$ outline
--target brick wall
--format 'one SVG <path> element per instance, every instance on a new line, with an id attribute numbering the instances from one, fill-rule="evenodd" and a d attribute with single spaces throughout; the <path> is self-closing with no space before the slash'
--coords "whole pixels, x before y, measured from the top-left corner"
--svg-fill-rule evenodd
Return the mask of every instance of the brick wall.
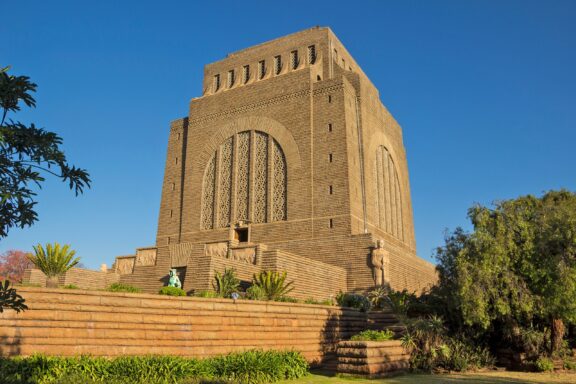
<path id="1" fill-rule="evenodd" d="M 30 309 L 20 314 L 8 310 L 0 314 L 0 354 L 13 356 L 40 353 L 65 356 L 85 354 L 104 356 L 161 354 L 203 357 L 254 348 L 273 349 L 294 349 L 302 352 L 309 361 L 316 362 L 333 357 L 337 342 L 366 328 L 366 314 L 354 310 L 335 307 L 301 304 L 213 299 L 164 297 L 156 295 L 63 290 L 26 287 L 19 290 Z"/>

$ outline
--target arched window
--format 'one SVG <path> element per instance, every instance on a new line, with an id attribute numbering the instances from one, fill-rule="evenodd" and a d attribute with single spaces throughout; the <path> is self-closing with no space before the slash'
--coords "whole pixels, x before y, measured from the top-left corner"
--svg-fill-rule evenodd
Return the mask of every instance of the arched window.
<path id="1" fill-rule="evenodd" d="M 402 213 L 402 202 L 400 185 L 398 175 L 392 158 L 387 149 L 383 145 L 377 148 L 373 177 L 375 189 L 375 205 L 374 210 L 376 213 L 375 225 L 399 239 L 404 240 L 404 231 Z"/>
<path id="2" fill-rule="evenodd" d="M 260 131 L 244 131 L 235 134 L 224 141 L 210 159 L 205 169 L 203 180 L 201 223 L 201 229 L 222 228 L 241 220 L 256 223 L 264 223 L 274 221 L 282 221 L 287 219 L 287 169 L 285 156 L 278 142 L 268 134 Z"/>

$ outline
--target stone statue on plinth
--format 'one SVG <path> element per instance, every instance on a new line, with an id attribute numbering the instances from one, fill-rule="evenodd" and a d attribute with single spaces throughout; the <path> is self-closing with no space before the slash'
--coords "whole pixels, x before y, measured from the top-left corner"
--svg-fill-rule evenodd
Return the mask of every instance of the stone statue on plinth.
<path id="1" fill-rule="evenodd" d="M 179 277 L 178 277 L 176 269 L 171 269 L 169 273 L 169 277 L 170 275 L 168 286 L 173 287 L 181 288 L 181 283 Z"/>
<path id="2" fill-rule="evenodd" d="M 378 240 L 376 246 L 372 249 L 370 261 L 372 266 L 374 282 L 376 286 L 382 286 L 388 277 L 389 279 L 389 265 L 390 261 L 389 256 L 389 252 L 383 248 L 384 244 L 383 240 Z"/>

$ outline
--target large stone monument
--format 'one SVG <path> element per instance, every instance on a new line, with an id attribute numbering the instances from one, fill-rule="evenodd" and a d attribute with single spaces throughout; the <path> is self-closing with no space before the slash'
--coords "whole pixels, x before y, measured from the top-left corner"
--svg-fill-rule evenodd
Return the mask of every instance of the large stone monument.
<path id="1" fill-rule="evenodd" d="M 153 292 L 166 283 L 168 270 L 176 268 L 185 290 L 210 289 L 215 271 L 233 267 L 241 280 L 250 281 L 253 273 L 263 270 L 287 271 L 295 286 L 293 296 L 325 298 L 340 291 L 366 290 L 385 283 L 396 289 L 422 290 L 437 279 L 432 265 L 416 256 L 408 170 L 401 128 L 380 101 L 379 92 L 330 29 L 316 27 L 230 54 L 225 59 L 205 66 L 201 96 L 190 101 L 189 114 L 171 123 L 156 243 L 154 247 L 138 249 L 136 255 L 120 257 L 115 266 L 123 281 Z M 373 261 L 375 254 L 385 254 L 386 258 Z"/>

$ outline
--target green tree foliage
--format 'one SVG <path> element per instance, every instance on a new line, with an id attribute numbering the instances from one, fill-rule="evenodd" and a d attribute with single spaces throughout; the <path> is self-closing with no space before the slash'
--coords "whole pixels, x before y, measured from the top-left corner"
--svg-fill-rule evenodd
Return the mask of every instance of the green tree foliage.
<path id="1" fill-rule="evenodd" d="M 265 299 L 270 300 L 279 300 L 289 294 L 294 288 L 292 287 L 293 283 L 292 281 L 286 283 L 287 276 L 286 272 L 281 273 L 274 271 L 263 271 L 253 277 L 253 284 L 261 289 Z"/>
<path id="2" fill-rule="evenodd" d="M 531 195 L 499 202 L 492 208 L 476 205 L 467 212 L 474 228 L 471 233 L 465 233 L 461 228 L 446 237 L 446 245 L 437 250 L 438 268 L 440 283 L 437 293 L 446 300 L 446 319 L 461 329 L 475 330 L 479 334 L 490 334 L 492 338 L 519 346 L 527 341 L 522 336 L 528 328 L 541 332 L 550 329 L 550 349 L 555 352 L 561 347 L 566 323 L 576 323 L 576 194 L 565 190 L 548 192 L 539 198 Z"/>
<path id="3" fill-rule="evenodd" d="M 75 251 L 70 249 L 70 245 L 64 245 L 62 248 L 59 243 L 54 243 L 54 245 L 47 243 L 45 248 L 40 244 L 34 247 L 34 255 L 30 255 L 29 257 L 33 264 L 46 275 L 48 285 L 57 286 L 53 279 L 63 274 L 70 269 L 78 264 L 81 260 L 77 257 L 74 259 Z"/>
<path id="4" fill-rule="evenodd" d="M 228 269 L 226 268 L 223 273 L 215 272 L 214 282 L 213 285 L 219 297 L 230 298 L 233 292 L 237 292 L 240 284 L 240 280 L 236 277 L 234 268 Z"/>
<path id="5" fill-rule="evenodd" d="M 33 124 L 28 125 L 8 118 L 9 114 L 20 110 L 20 103 L 30 107 L 35 107 L 36 103 L 32 95 L 36 91 L 37 85 L 31 82 L 29 77 L 9 75 L 7 68 L 0 68 L 0 107 L 1 111 L 0 128 L 0 238 L 7 236 L 9 229 L 15 226 L 22 228 L 33 224 L 37 219 L 35 193 L 31 186 L 41 187 L 41 183 L 45 180 L 43 174 L 50 174 L 68 183 L 69 187 L 75 191 L 76 195 L 83 192 L 85 187 L 90 187 L 90 178 L 86 170 L 70 165 L 67 161 L 65 154 L 61 148 L 62 140 L 57 134 L 37 127 Z"/>
<path id="6" fill-rule="evenodd" d="M 25 300 L 17 293 L 15 289 L 10 286 L 10 282 L 8 280 L 0 281 L 0 314 L 6 309 L 11 309 L 20 312 L 29 308 L 24 304 Z"/>

